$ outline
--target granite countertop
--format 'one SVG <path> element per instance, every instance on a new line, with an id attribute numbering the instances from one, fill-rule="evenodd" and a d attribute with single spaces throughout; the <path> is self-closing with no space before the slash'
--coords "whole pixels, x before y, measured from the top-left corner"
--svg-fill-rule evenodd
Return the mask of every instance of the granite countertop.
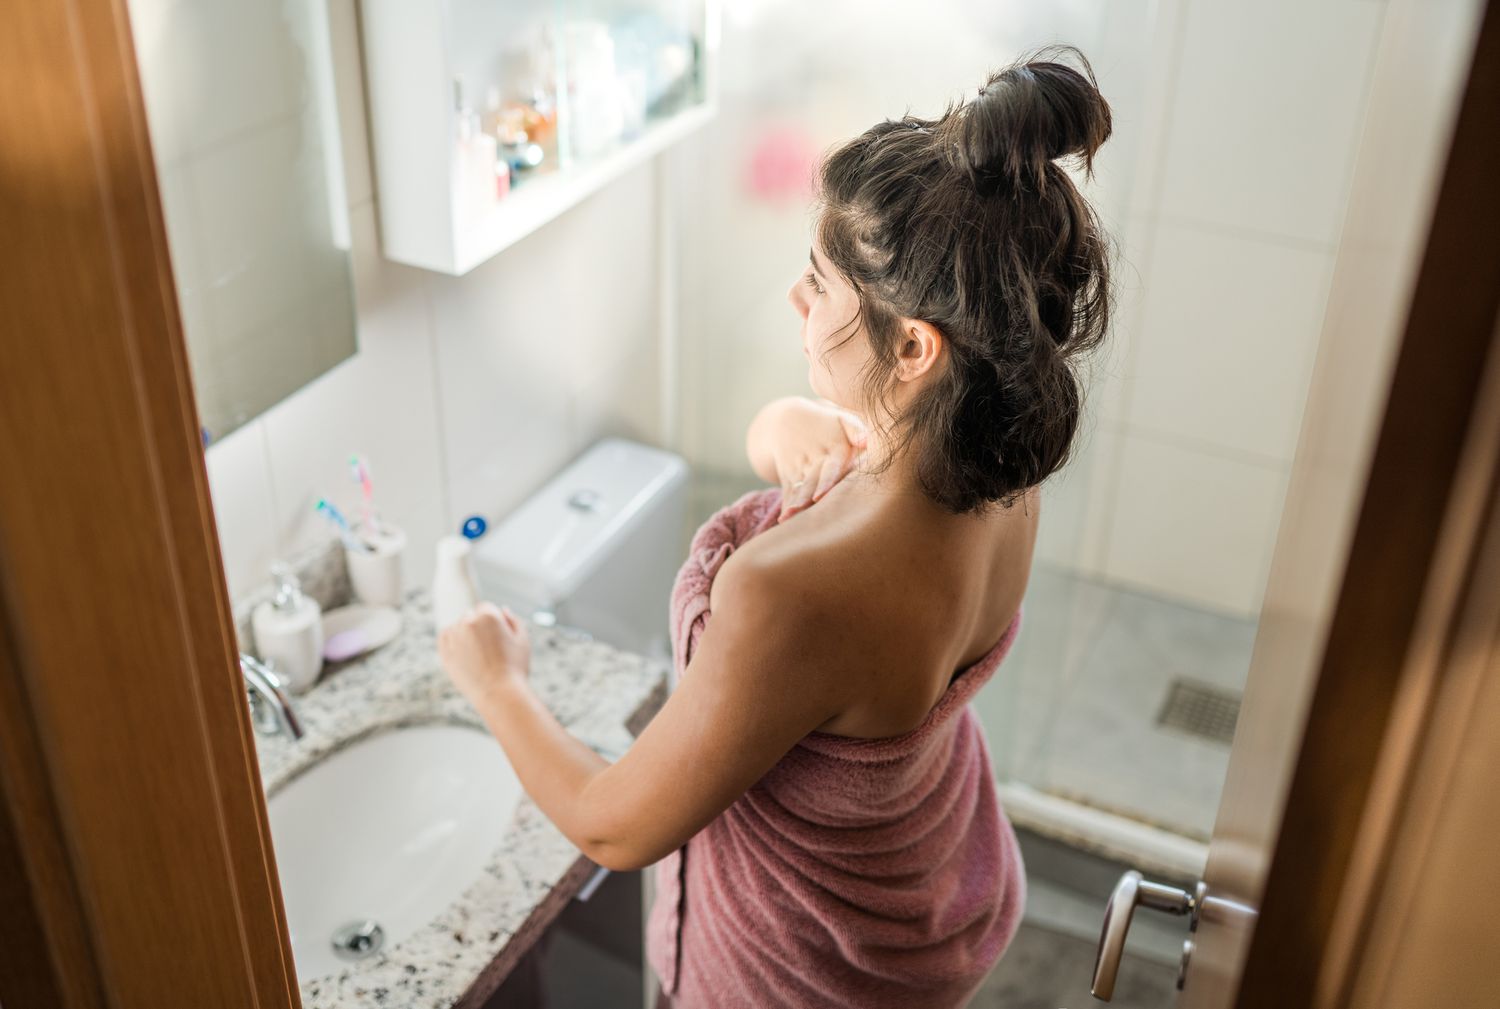
<path id="1" fill-rule="evenodd" d="M 300 980 L 305 1009 L 352 1009 L 374 1005 L 417 1009 L 480 1006 L 563 907 L 598 869 L 553 825 L 528 796 L 524 796 L 484 871 L 443 914 L 413 934 L 337 974 Z M 404 725 L 444 722 L 484 728 L 476 712 L 452 686 L 439 664 L 426 589 L 416 589 L 406 596 L 401 637 L 364 657 L 327 667 L 313 689 L 292 699 L 306 734 L 299 740 L 256 735 L 262 780 L 269 796 L 328 755 L 367 736 Z M 610 762 L 619 758 L 666 699 L 670 674 L 665 662 L 617 649 L 570 629 L 528 624 L 532 645 L 531 683 L 540 698 L 570 732 Z"/>

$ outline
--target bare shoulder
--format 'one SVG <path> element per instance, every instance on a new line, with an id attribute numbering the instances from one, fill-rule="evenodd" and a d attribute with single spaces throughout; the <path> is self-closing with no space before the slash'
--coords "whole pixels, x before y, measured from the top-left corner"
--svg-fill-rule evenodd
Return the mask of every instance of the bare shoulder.
<path id="1" fill-rule="evenodd" d="M 806 618 L 835 619 L 841 612 L 846 614 L 849 601 L 845 580 L 848 554 L 831 544 L 798 534 L 786 526 L 769 530 L 736 550 L 720 569 L 711 588 L 710 608 L 716 614 L 746 610 L 777 617 L 788 627 L 810 623 Z"/>
<path id="2" fill-rule="evenodd" d="M 860 672 L 876 662 L 898 660 L 913 642 L 896 623 L 903 592 L 893 585 L 892 571 L 900 569 L 901 544 L 872 535 L 872 531 L 829 524 L 820 527 L 809 520 L 820 504 L 747 542 L 724 563 L 711 589 L 710 606 L 716 621 L 724 612 L 745 615 L 785 641 L 795 653 L 817 658 L 820 674 L 832 677 L 845 694 L 858 690 Z"/>
<path id="3" fill-rule="evenodd" d="M 784 617 L 789 608 L 795 606 L 799 612 L 830 618 L 848 616 L 851 603 L 850 578 L 856 573 L 861 557 L 848 535 L 834 529 L 823 528 L 809 521 L 811 510 L 771 528 L 741 545 L 721 567 L 710 590 L 710 608 L 716 615 L 722 607 L 731 607 L 751 602 L 779 610 Z"/>

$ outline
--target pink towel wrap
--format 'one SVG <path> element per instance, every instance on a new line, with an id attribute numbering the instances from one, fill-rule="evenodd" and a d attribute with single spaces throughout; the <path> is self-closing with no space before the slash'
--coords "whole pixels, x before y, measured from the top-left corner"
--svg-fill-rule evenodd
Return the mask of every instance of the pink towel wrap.
<path id="1" fill-rule="evenodd" d="M 1019 633 L 1020 609 L 996 646 L 957 676 L 920 726 L 904 734 L 878 739 L 856 739 L 813 731 L 726 810 L 656 867 L 657 892 L 647 928 L 648 958 L 673 1009 L 883 1009 L 940 1009 L 965 1005 L 1011 940 L 1020 923 L 1027 889 L 1016 837 L 997 800 L 987 745 L 968 701 L 996 670 Z M 735 548 L 776 523 L 782 491 L 775 487 L 748 493 L 715 514 L 697 532 L 672 592 L 670 622 L 677 674 L 682 676 L 710 615 L 708 601 L 713 577 Z"/>

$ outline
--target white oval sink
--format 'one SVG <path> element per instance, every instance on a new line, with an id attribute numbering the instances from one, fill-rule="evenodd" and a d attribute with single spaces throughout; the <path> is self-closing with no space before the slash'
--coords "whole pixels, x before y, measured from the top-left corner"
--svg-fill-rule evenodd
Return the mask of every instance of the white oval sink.
<path id="1" fill-rule="evenodd" d="M 366 738 L 322 760 L 270 798 L 268 812 L 298 977 L 303 980 L 330 974 L 357 962 L 337 955 L 333 941 L 335 933 L 355 922 L 374 922 L 383 931 L 382 948 L 389 948 L 438 916 L 479 876 L 501 841 L 523 792 L 497 740 L 478 730 L 451 724 L 402 727 Z"/>

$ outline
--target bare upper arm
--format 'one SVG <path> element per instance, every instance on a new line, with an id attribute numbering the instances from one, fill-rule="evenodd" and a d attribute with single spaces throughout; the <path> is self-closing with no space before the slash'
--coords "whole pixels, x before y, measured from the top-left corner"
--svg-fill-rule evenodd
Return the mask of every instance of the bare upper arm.
<path id="1" fill-rule="evenodd" d="M 839 645 L 829 623 L 837 602 L 824 587 L 799 578 L 793 566 L 752 562 L 726 565 L 718 573 L 718 602 L 676 690 L 623 757 L 592 779 L 585 794 L 591 805 L 594 843 L 588 855 L 604 866 L 620 869 L 644 867 L 664 857 L 708 824 L 758 780 L 805 735 L 838 713 L 843 699 L 838 663 Z"/>

